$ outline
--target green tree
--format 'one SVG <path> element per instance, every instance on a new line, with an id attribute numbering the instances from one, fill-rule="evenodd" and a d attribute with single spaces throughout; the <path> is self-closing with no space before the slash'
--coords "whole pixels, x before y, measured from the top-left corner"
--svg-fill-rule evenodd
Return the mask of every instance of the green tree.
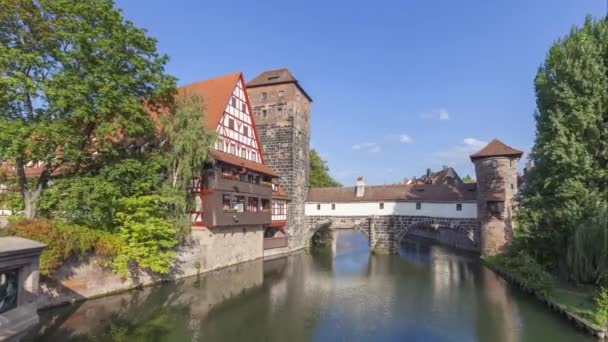
<path id="1" fill-rule="evenodd" d="M 14 163 L 20 192 L 23 198 L 26 218 L 36 217 L 38 202 L 51 176 L 55 171 L 78 172 L 94 161 L 94 151 L 111 156 L 120 145 L 117 141 L 137 138 L 152 131 L 150 118 L 141 104 L 143 100 L 152 107 L 173 96 L 175 80 L 163 71 L 168 58 L 157 53 L 155 39 L 146 36 L 145 32 L 124 19 L 112 0 L 0 0 L 0 158 Z M 26 177 L 26 164 L 30 161 L 44 162 L 40 174 L 33 177 Z"/>
<path id="2" fill-rule="evenodd" d="M 608 21 L 587 18 L 583 28 L 575 28 L 564 38 L 557 41 L 551 48 L 535 79 L 537 101 L 536 124 L 536 138 L 531 154 L 535 167 L 530 171 L 521 197 L 518 217 L 520 245 L 542 263 L 554 269 L 565 264 L 566 252 L 575 239 L 575 229 L 597 205 L 606 202 L 608 191 Z"/>
<path id="3" fill-rule="evenodd" d="M 172 199 L 175 210 L 169 211 L 171 220 L 178 229 L 179 235 L 185 235 L 189 230 L 191 223 L 188 213 L 193 209 L 192 195 L 187 189 L 191 180 L 202 176 L 204 164 L 211 159 L 210 148 L 216 140 L 216 133 L 210 130 L 204 125 L 205 115 L 203 103 L 203 97 L 199 94 L 184 93 L 177 96 L 174 110 L 161 117 L 163 138 L 168 146 L 164 153 L 167 176 L 166 185 L 162 191 L 164 196 Z"/>
<path id="4" fill-rule="evenodd" d="M 326 166 L 326 161 L 321 158 L 315 149 L 310 149 L 310 165 L 309 174 L 310 180 L 309 180 L 311 188 L 328 187 L 337 187 L 342 185 L 334 180 L 329 174 L 329 169 L 327 165 Z"/>
<path id="5" fill-rule="evenodd" d="M 468 174 L 462 178 L 462 181 L 465 183 L 474 183 L 476 182 L 475 179 L 474 179 Z"/>

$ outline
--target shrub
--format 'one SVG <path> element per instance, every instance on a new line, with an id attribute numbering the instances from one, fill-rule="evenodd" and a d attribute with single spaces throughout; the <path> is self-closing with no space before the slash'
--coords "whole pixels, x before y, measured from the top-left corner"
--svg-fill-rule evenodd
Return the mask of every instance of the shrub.
<path id="1" fill-rule="evenodd" d="M 67 259 L 72 256 L 82 256 L 87 252 L 95 251 L 98 255 L 103 257 L 108 261 L 120 253 L 121 243 L 119 239 L 108 233 L 58 221 L 53 221 L 44 219 L 36 220 L 30 220 L 21 219 L 11 222 L 7 228 L 8 234 L 38 241 L 47 245 L 40 257 L 40 274 L 47 277 Z"/>
<path id="2" fill-rule="evenodd" d="M 608 326 L 608 288 L 604 287 L 600 289 L 599 295 L 595 298 L 596 308 L 595 319 L 597 323 L 603 326 Z"/>
<path id="3" fill-rule="evenodd" d="M 522 251 L 517 252 L 519 253 L 499 255 L 485 258 L 487 261 L 499 269 L 498 270 L 509 275 L 522 286 L 543 296 L 547 296 L 553 291 L 554 285 L 554 279 L 545 269 L 530 256 Z"/>
<path id="4" fill-rule="evenodd" d="M 118 234 L 123 243 L 123 247 L 120 254 L 113 262 L 115 271 L 124 276 L 128 275 L 131 264 L 154 272 L 162 274 L 168 273 L 175 258 L 176 254 L 173 248 L 177 243 L 177 228 L 166 218 L 171 202 L 168 198 L 156 195 L 144 196 L 130 197 L 119 200 L 118 207 L 115 215 L 119 230 Z"/>

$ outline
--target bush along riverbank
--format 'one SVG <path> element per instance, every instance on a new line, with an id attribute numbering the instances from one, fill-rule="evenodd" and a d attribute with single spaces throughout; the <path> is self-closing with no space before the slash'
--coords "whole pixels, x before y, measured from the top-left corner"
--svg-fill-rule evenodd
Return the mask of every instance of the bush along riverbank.
<path id="1" fill-rule="evenodd" d="M 577 286 L 562 282 L 549 273 L 524 251 L 507 253 L 502 255 L 482 257 L 483 263 L 509 281 L 540 300 L 553 310 L 563 315 L 578 328 L 583 330 L 590 334 L 602 339 L 608 337 L 608 288 L 600 288 L 593 286 Z"/>

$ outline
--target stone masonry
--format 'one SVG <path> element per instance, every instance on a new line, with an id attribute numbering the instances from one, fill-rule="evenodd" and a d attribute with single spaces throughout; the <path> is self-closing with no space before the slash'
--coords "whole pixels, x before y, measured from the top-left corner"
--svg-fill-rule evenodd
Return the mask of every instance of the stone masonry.
<path id="1" fill-rule="evenodd" d="M 476 160 L 475 167 L 477 180 L 478 204 L 478 219 L 481 225 L 481 253 L 484 255 L 493 255 L 505 252 L 511 244 L 513 233 L 513 214 L 515 203 L 515 197 L 517 193 L 517 166 L 519 158 L 501 157 L 493 157 Z M 491 212 L 489 202 L 494 202 L 496 206 L 497 212 Z"/>
<path id="2" fill-rule="evenodd" d="M 286 69 L 265 72 L 253 80 L 258 80 L 267 73 L 278 72 L 287 73 L 290 77 L 281 83 L 268 82 L 268 84 L 257 82 L 254 86 L 246 85 L 253 112 L 255 123 L 266 163 L 280 175 L 280 185 L 290 197 L 290 201 L 288 205 L 286 231 L 289 237 L 288 247 L 285 251 L 291 251 L 304 247 L 304 204 L 307 195 L 309 179 L 310 113 L 310 99 L 299 86 L 296 81 Z"/>
<path id="3" fill-rule="evenodd" d="M 460 249 L 478 252 L 480 248 L 480 227 L 478 219 L 437 218 L 422 216 L 410 216 L 393 215 L 389 216 L 342 216 L 338 217 L 328 216 L 306 216 L 306 239 L 310 239 L 316 231 L 327 224 L 334 227 L 348 227 L 362 232 L 369 240 L 372 251 L 382 253 L 396 251 L 400 242 L 408 235 L 424 237 L 434 240 L 444 245 L 452 246 Z"/>

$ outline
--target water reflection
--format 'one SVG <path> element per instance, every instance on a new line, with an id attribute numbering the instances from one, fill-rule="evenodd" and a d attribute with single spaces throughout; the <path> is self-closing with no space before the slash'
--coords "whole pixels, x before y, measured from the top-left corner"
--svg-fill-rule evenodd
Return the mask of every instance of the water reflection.
<path id="1" fill-rule="evenodd" d="M 364 237 L 353 231 L 337 231 L 331 247 L 267 261 L 250 262 L 202 276 L 42 312 L 40 329 L 29 340 L 62 341 L 97 340 L 102 341 L 368 341 L 572 341 L 588 339 L 538 303 L 508 286 L 502 279 L 479 264 L 476 256 L 451 250 L 419 240 L 408 241 L 401 249 L 399 255 L 371 255 Z"/>

